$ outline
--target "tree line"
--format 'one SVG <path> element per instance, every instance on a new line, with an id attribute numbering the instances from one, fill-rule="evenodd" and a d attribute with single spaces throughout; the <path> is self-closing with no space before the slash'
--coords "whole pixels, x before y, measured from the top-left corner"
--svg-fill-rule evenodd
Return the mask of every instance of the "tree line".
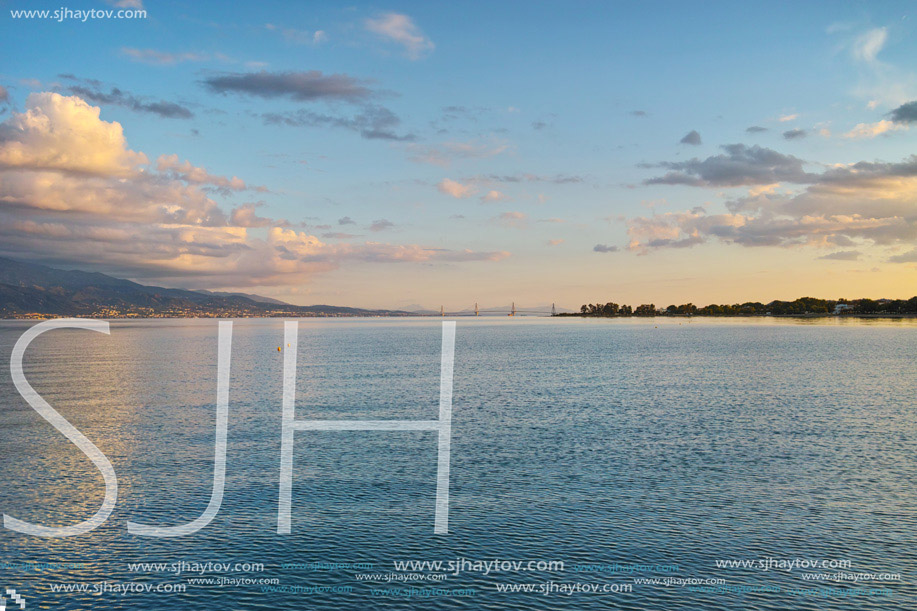
<path id="1" fill-rule="evenodd" d="M 850 300 L 846 299 L 828 300 L 809 297 L 803 297 L 793 301 L 749 302 L 738 304 L 715 304 L 699 307 L 691 303 L 658 308 L 652 303 L 633 307 L 612 302 L 581 305 L 579 313 L 559 315 L 604 317 L 655 316 L 764 316 L 825 315 L 829 314 L 846 315 L 904 315 L 917 314 L 917 296 L 906 300 L 898 299 L 858 299 Z"/>

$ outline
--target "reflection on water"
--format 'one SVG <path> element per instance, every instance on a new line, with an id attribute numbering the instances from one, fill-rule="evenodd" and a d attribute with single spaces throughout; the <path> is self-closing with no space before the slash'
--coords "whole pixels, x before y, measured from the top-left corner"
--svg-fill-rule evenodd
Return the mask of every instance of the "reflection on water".
<path id="1" fill-rule="evenodd" d="M 436 465 L 434 432 L 296 432 L 292 535 L 275 535 L 280 434 L 282 320 L 236 320 L 233 341 L 227 481 L 222 510 L 210 525 L 193 537 L 160 541 L 127 535 L 126 520 L 166 526 L 193 520 L 210 500 L 216 381 L 216 321 L 172 320 L 112 322 L 110 337 L 85 331 L 54 331 L 38 337 L 26 353 L 26 375 L 35 389 L 107 454 L 119 477 L 119 506 L 106 524 L 87 536 L 47 541 L 0 531 L 0 562 L 82 562 L 85 567 L 28 571 L 0 566 L 0 577 L 28 596 L 30 608 L 66 609 L 172 608 L 359 609 L 375 608 L 434 609 L 878 609 L 907 608 L 917 596 L 912 576 L 917 563 L 917 411 L 916 323 L 911 320 L 550 320 L 458 319 L 455 373 L 450 536 L 432 535 Z M 297 418 L 435 419 L 439 400 L 439 319 L 393 320 L 302 320 L 298 369 Z M 5 479 L 0 511 L 46 525 L 72 524 L 94 513 L 103 498 L 102 478 L 85 456 L 38 416 L 16 393 L 5 366 L 0 376 L 0 469 Z M 788 593 L 690 592 L 682 586 L 634 585 L 632 594 L 497 593 L 495 584 L 556 582 L 633 583 L 629 575 L 569 571 L 572 565 L 605 563 L 678 564 L 678 577 L 725 578 L 728 584 L 812 587 L 795 572 L 717 569 L 715 560 L 763 557 L 849 559 L 856 571 L 902 573 L 902 582 L 884 583 L 894 597 L 819 598 Z M 376 573 L 391 573 L 393 560 L 448 560 L 457 558 L 564 560 L 565 573 L 462 574 L 442 582 L 406 586 L 476 589 L 476 597 L 372 598 L 370 590 L 387 585 L 355 580 L 356 568 L 316 571 L 280 566 L 285 563 L 372 562 Z M 190 586 L 185 594 L 52 593 L 50 583 L 182 582 L 186 576 L 129 571 L 127 562 L 264 562 L 265 573 L 232 576 L 278 578 L 284 586 L 351 586 L 351 592 L 262 592 L 261 586 Z M 3 363 L 28 323 L 1 322 L 0 353 Z"/>

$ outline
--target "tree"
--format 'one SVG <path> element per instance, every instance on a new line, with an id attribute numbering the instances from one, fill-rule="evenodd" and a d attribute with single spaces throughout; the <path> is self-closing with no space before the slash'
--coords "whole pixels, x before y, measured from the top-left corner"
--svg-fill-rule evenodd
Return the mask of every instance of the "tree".
<path id="1" fill-rule="evenodd" d="M 654 304 L 640 304 L 634 312 L 634 315 L 639 316 L 655 316 L 656 311 Z"/>

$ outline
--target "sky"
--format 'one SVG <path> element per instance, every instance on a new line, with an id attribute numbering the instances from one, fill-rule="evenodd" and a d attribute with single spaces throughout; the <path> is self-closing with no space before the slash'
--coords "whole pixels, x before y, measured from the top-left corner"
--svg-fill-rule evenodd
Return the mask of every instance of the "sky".
<path id="1" fill-rule="evenodd" d="M 911 2 L 646 2 L 395 2 L 383 4 L 113 0 L 73 4 L 15 1 L 0 4 L 0 256 L 109 274 L 161 286 L 252 292 L 296 303 L 388 308 L 555 304 L 574 309 L 587 302 L 706 304 L 798 298 L 912 297 L 917 291 L 917 43 Z M 51 10 L 46 18 L 17 11 Z"/>

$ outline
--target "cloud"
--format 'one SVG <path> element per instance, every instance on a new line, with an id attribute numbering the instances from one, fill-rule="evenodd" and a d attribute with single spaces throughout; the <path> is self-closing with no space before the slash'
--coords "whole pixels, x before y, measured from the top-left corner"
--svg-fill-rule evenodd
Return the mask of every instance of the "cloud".
<path id="1" fill-rule="evenodd" d="M 893 110 L 889 114 L 893 122 L 901 124 L 908 124 L 917 122 L 917 101 L 912 101 L 901 105 Z"/>
<path id="2" fill-rule="evenodd" d="M 173 53 L 161 51 L 154 49 L 141 49 L 129 47 L 122 47 L 120 51 L 122 55 L 127 57 L 134 61 L 154 65 L 172 65 L 185 62 L 199 62 L 206 61 L 210 58 L 205 54 L 189 52 L 179 53 Z"/>
<path id="3" fill-rule="evenodd" d="M 680 141 L 681 144 L 685 144 L 690 145 L 697 146 L 702 144 L 701 137 L 699 133 L 695 130 L 692 130 L 683 137 Z"/>
<path id="4" fill-rule="evenodd" d="M 272 228 L 269 237 L 279 252 L 288 259 L 294 261 L 320 261 L 339 262 L 349 260 L 382 263 L 402 263 L 438 261 L 454 262 L 473 261 L 500 261 L 511 254 L 504 251 L 489 251 L 457 250 L 425 247 L 418 245 L 400 245 L 368 241 L 362 244 L 346 244 L 326 245 L 313 236 L 288 229 Z"/>
<path id="5" fill-rule="evenodd" d="M 133 94 L 115 87 L 110 88 L 108 94 L 101 90 L 101 83 L 94 80 L 82 80 L 70 75 L 60 75 L 64 78 L 82 83 L 67 88 L 68 92 L 88 101 L 99 104 L 120 106 L 136 112 L 152 114 L 165 118 L 184 119 L 192 118 L 194 114 L 186 107 L 176 103 L 162 100 L 154 101 Z"/>
<path id="6" fill-rule="evenodd" d="M 474 191 L 473 185 L 464 185 L 451 179 L 445 178 L 437 186 L 438 190 L 442 193 L 458 199 L 470 197 Z"/>
<path id="7" fill-rule="evenodd" d="M 399 126 L 401 122 L 400 118 L 387 108 L 379 106 L 367 105 L 360 112 L 348 117 L 315 112 L 303 109 L 285 113 L 265 113 L 261 115 L 266 125 L 279 125 L 293 127 L 329 127 L 346 129 L 357 132 L 365 139 L 369 139 L 411 142 L 417 137 L 412 133 L 402 134 L 397 134 L 394 128 Z"/>
<path id="8" fill-rule="evenodd" d="M 864 33 L 857 38 L 852 47 L 852 53 L 855 59 L 869 63 L 875 62 L 879 53 L 886 43 L 888 36 L 887 28 L 886 27 L 875 28 Z"/>
<path id="9" fill-rule="evenodd" d="M 844 32 L 849 30 L 853 28 L 852 24 L 845 22 L 833 22 L 826 27 L 825 32 L 828 34 L 832 34 L 840 32 Z"/>
<path id="10" fill-rule="evenodd" d="M 789 115 L 784 115 L 779 117 L 778 120 L 780 122 L 788 122 L 793 121 L 797 119 L 799 115 L 797 114 L 787 114 Z"/>
<path id="11" fill-rule="evenodd" d="M 292 28 L 286 28 L 269 23 L 264 26 L 266 30 L 279 32 L 283 37 L 287 41 L 294 44 L 316 46 L 328 41 L 328 36 L 326 32 L 322 30 L 300 30 Z"/>
<path id="12" fill-rule="evenodd" d="M 453 141 L 434 146 L 411 145 L 408 149 L 411 153 L 410 160 L 416 162 L 448 167 L 455 159 L 482 159 L 496 156 L 508 151 L 509 145 L 502 143 L 494 143 L 484 144 L 476 142 L 459 142 Z"/>
<path id="13" fill-rule="evenodd" d="M 266 217 L 257 216 L 255 210 L 262 204 L 248 203 L 240 206 L 232 210 L 230 217 L 230 224 L 236 226 L 249 228 L 262 227 L 266 227 L 277 224 L 277 221 Z"/>
<path id="14" fill-rule="evenodd" d="M 369 226 L 369 230 L 373 232 L 379 232 L 394 227 L 395 225 L 394 223 L 386 219 L 380 219 L 375 221 Z"/>
<path id="15" fill-rule="evenodd" d="M 642 110 L 633 110 L 628 113 L 631 117 L 635 117 L 642 118 L 647 116 L 647 112 Z"/>
<path id="16" fill-rule="evenodd" d="M 409 59 L 416 60 L 421 58 L 434 50 L 435 46 L 433 42 L 423 34 L 410 17 L 406 15 L 392 12 L 384 14 L 374 19 L 367 19 L 364 23 L 365 28 L 385 40 L 401 46 Z"/>
<path id="17" fill-rule="evenodd" d="M 709 157 L 703 160 L 696 158 L 683 162 L 663 162 L 657 166 L 671 170 L 663 176 L 651 178 L 643 182 L 648 185 L 657 184 L 728 187 L 755 185 L 766 185 L 783 182 L 807 183 L 812 177 L 803 170 L 804 161 L 791 155 L 785 155 L 773 150 L 756 145 L 730 144 L 721 147 L 726 153 Z M 658 167 L 652 165 L 643 167 Z"/>
<path id="18" fill-rule="evenodd" d="M 759 126 L 751 126 L 745 129 L 746 133 L 752 134 L 763 133 L 769 131 L 767 128 Z"/>
<path id="19" fill-rule="evenodd" d="M 654 209 L 658 207 L 663 207 L 668 206 L 668 201 L 663 198 L 652 200 L 643 200 L 640 202 L 640 206 L 645 208 Z"/>
<path id="20" fill-rule="evenodd" d="M 601 244 L 596 244 L 593 248 L 593 252 L 604 253 L 609 253 L 616 252 L 619 250 L 618 246 Z"/>
<path id="21" fill-rule="evenodd" d="M 552 246 L 554 246 L 562 244 L 565 240 L 563 239 L 550 239 L 552 240 L 548 240 L 547 245 Z"/>
<path id="22" fill-rule="evenodd" d="M 214 202 L 196 187 L 147 170 L 147 156 L 128 149 L 120 124 L 100 121 L 98 109 L 75 97 L 65 97 L 55 93 L 36 93 L 28 96 L 26 113 L 15 113 L 0 126 L 0 200 L 2 213 L 24 223 L 27 218 L 37 227 L 51 228 L 63 226 L 71 236 L 90 228 L 97 236 L 109 231 L 113 236 L 127 224 L 136 224 L 138 233 L 148 224 L 153 235 L 155 225 L 167 226 L 178 232 L 178 226 L 198 226 L 193 230 L 208 231 L 226 223 L 225 215 Z"/>
<path id="23" fill-rule="evenodd" d="M 519 229 L 524 228 L 528 225 L 528 216 L 522 212 L 516 211 L 509 211 L 500 214 L 497 218 L 498 221 L 505 226 Z"/>
<path id="24" fill-rule="evenodd" d="M 789 140 L 793 140 L 805 138 L 807 134 L 806 130 L 796 128 L 791 130 L 785 131 L 782 133 L 784 139 Z"/>
<path id="25" fill-rule="evenodd" d="M 326 75 L 317 70 L 294 72 L 270 72 L 263 70 L 258 72 L 248 73 L 228 73 L 203 79 L 204 86 L 213 92 L 223 94 L 233 93 L 254 96 L 268 99 L 285 97 L 298 101 L 317 101 L 322 100 L 361 103 L 373 97 L 374 93 L 366 86 L 365 82 L 345 74 L 332 74 Z"/>
<path id="26" fill-rule="evenodd" d="M 473 177 L 472 181 L 486 183 L 492 182 L 507 183 L 540 182 L 558 184 L 564 184 L 581 183 L 585 181 L 585 177 L 576 175 L 558 174 L 552 176 L 527 173 L 522 174 L 502 175 L 490 174 Z"/>
<path id="27" fill-rule="evenodd" d="M 878 56 L 888 41 L 888 31 L 886 27 L 872 29 L 863 33 L 854 39 L 850 45 L 850 51 L 858 77 L 858 81 L 853 91 L 855 95 L 866 99 L 868 108 L 873 109 L 881 105 L 899 106 L 917 97 L 917 75 L 912 70 L 912 65 L 906 64 L 906 69 L 901 69 L 891 64 L 881 61 Z"/>
<path id="28" fill-rule="evenodd" d="M 917 247 L 908 252 L 893 256 L 888 259 L 889 262 L 898 263 L 910 263 L 917 262 Z"/>
<path id="29" fill-rule="evenodd" d="M 0 125 L 0 255 L 103 271 L 120 276 L 176 286 L 220 288 L 303 284 L 315 276 L 356 261 L 385 263 L 498 261 L 510 255 L 506 252 L 445 249 L 415 244 L 390 244 L 377 242 L 329 244 L 312 235 L 290 229 L 285 222 L 256 214 L 259 203 L 237 205 L 227 214 L 208 191 L 236 192 L 246 184 L 241 179 L 216 176 L 174 155 L 162 155 L 151 168 L 146 155 L 129 149 L 120 124 L 100 119 L 100 110 L 77 97 L 46 92 L 29 95 L 24 113 L 15 112 Z"/>
<path id="30" fill-rule="evenodd" d="M 504 201 L 510 200 L 508 196 L 501 192 L 496 190 L 491 190 L 481 197 L 481 202 L 488 203 Z"/>
<path id="31" fill-rule="evenodd" d="M 819 257 L 819 259 L 827 260 L 848 261 L 852 261 L 859 260 L 862 253 L 853 249 L 848 251 L 838 251 Z"/>
<path id="32" fill-rule="evenodd" d="M 441 250 L 437 250 L 437 258 L 445 261 L 454 262 L 485 261 L 491 261 L 495 262 L 500 261 L 510 256 L 509 251 L 499 251 L 479 252 L 468 249 L 460 250 Z"/>
<path id="33" fill-rule="evenodd" d="M 105 0 L 107 4 L 120 8 L 131 9 L 143 9 L 143 4 L 142 0 Z"/>
<path id="34" fill-rule="evenodd" d="M 874 138 L 879 135 L 893 131 L 907 130 L 908 125 L 888 120 L 882 120 L 878 122 L 869 124 L 863 123 L 858 124 L 850 131 L 843 135 L 844 138 L 853 139 L 869 139 Z"/>
<path id="35" fill-rule="evenodd" d="M 342 226 L 345 225 L 353 225 L 358 224 L 352 218 L 348 216 L 345 216 L 339 219 L 338 218 L 337 224 Z"/>
<path id="36" fill-rule="evenodd" d="M 202 185 L 210 185 L 225 193 L 233 191 L 242 191 L 249 188 L 243 180 L 235 176 L 229 178 L 208 173 L 206 169 L 194 166 L 188 161 L 180 162 L 177 154 L 171 155 L 162 155 L 157 159 L 156 168 L 158 172 L 169 175 L 174 179 L 183 181 L 187 183 Z M 264 192 L 268 189 L 264 187 L 252 187 L 253 190 Z"/>
<path id="37" fill-rule="evenodd" d="M 340 232 L 327 232 L 323 233 L 321 237 L 327 239 L 351 239 L 359 236 L 355 234 Z"/>
<path id="38" fill-rule="evenodd" d="M 765 169 L 774 178 L 807 185 L 801 191 L 785 192 L 764 190 L 727 202 L 725 214 L 706 214 L 703 209 L 628 219 L 629 248 L 644 253 L 654 248 L 687 247 L 713 240 L 748 246 L 848 246 L 865 243 L 881 246 L 917 243 L 917 218 L 914 195 L 917 191 L 917 156 L 911 156 L 900 162 L 861 162 L 829 168 L 819 174 L 806 174 L 792 164 L 785 164 L 779 172 L 769 165 Z M 696 183 L 715 187 L 719 181 L 705 183 L 698 178 Z M 736 172 L 739 178 L 748 179 L 746 170 Z M 735 176 L 731 174 L 728 183 L 736 183 Z"/>
<path id="39" fill-rule="evenodd" d="M 27 99 L 25 113 L 15 113 L 3 123 L 0 129 L 0 169 L 20 168 L 34 170 L 50 170 L 99 175 L 130 176 L 137 173 L 140 165 L 148 162 L 145 155 L 128 149 L 121 124 L 99 120 L 100 110 L 75 97 L 65 97 L 56 93 L 31 93 Z"/>
<path id="40" fill-rule="evenodd" d="M 4 87 L 0 85 L 0 103 L 5 103 L 9 102 L 9 94 L 8 90 Z"/>
<path id="41" fill-rule="evenodd" d="M 538 130 L 543 130 L 548 125 L 546 122 L 542 121 L 536 121 L 531 124 L 533 129 Z"/>

